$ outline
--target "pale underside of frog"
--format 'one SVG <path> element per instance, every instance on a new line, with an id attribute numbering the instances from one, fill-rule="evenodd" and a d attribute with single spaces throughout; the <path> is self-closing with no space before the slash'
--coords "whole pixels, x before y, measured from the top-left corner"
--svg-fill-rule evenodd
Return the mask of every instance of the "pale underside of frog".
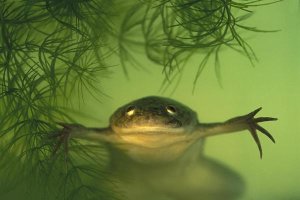
<path id="1" fill-rule="evenodd" d="M 137 182 L 129 184 L 127 183 L 123 184 L 127 191 L 134 191 L 128 195 L 130 200 L 141 199 L 199 199 L 200 196 L 205 199 L 216 199 L 220 196 L 224 199 L 235 199 L 243 190 L 243 180 L 232 170 L 202 155 L 203 143 L 204 138 L 211 136 L 227 133 L 237 132 L 245 130 L 249 131 L 257 145 L 260 153 L 260 157 L 262 157 L 262 148 L 257 134 L 257 130 L 275 142 L 271 134 L 257 123 L 277 120 L 276 118 L 268 117 L 254 117 L 262 109 L 260 108 L 248 114 L 232 118 L 224 122 L 216 123 L 200 123 L 195 112 L 188 107 L 172 99 L 162 97 L 148 96 L 131 102 L 119 108 L 111 115 L 109 127 L 100 128 L 90 128 L 77 124 L 59 123 L 64 128 L 57 134 L 59 141 L 54 151 L 56 152 L 60 145 L 64 144 L 66 150 L 69 138 L 77 138 L 86 140 L 103 142 L 109 145 L 113 159 L 115 160 L 117 168 L 123 170 L 122 174 L 127 174 L 132 180 L 134 176 Z M 157 196 L 153 196 L 155 190 L 164 192 L 157 192 L 157 194 L 168 194 L 177 198 L 168 198 Z M 145 188 L 149 189 L 150 184 L 152 188 L 145 193 Z"/>

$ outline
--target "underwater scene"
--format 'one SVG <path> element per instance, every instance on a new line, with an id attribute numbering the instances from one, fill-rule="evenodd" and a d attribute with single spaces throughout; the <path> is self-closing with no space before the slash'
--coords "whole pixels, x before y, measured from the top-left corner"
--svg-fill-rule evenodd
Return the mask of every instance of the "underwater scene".
<path id="1" fill-rule="evenodd" d="M 300 129 L 300 1 L 295 0 L 84 0 L 0 0 L 0 200 L 7 200 L 155 200 L 300 200 L 300 157 L 299 153 Z"/>

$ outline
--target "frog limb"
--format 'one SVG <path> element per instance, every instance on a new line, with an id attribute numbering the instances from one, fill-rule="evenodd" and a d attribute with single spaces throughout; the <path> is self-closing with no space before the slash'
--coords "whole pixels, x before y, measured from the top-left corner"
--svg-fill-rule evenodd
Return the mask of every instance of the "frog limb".
<path id="1" fill-rule="evenodd" d="M 251 134 L 258 147 L 260 155 L 261 159 L 262 157 L 262 149 L 260 141 L 257 132 L 257 130 L 268 137 L 273 143 L 275 143 L 275 139 L 273 137 L 268 131 L 258 124 L 259 122 L 273 121 L 277 120 L 277 118 L 267 117 L 262 117 L 254 118 L 255 116 L 262 108 L 259 108 L 250 113 L 245 115 L 232 118 L 224 122 L 218 123 L 198 124 L 198 126 L 194 132 L 195 136 L 200 138 L 205 137 L 217 135 L 227 133 L 237 132 L 239 131 L 248 130 Z"/>
<path id="2" fill-rule="evenodd" d="M 64 146 L 64 151 L 66 155 L 68 152 L 68 145 L 69 139 L 73 138 L 84 139 L 90 141 L 97 141 L 108 142 L 113 143 L 113 142 L 118 140 L 118 136 L 114 135 L 110 127 L 102 128 L 89 128 L 84 126 L 80 124 L 74 124 L 62 123 L 58 122 L 59 125 L 63 127 L 63 128 L 56 133 L 49 137 L 56 138 L 58 138 L 58 142 L 56 144 L 54 148 L 54 155 L 63 144 Z"/>

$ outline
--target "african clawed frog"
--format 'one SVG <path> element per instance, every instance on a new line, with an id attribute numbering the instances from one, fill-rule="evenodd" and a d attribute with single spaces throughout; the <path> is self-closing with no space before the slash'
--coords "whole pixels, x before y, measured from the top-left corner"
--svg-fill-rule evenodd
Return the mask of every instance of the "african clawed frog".
<path id="1" fill-rule="evenodd" d="M 224 185 L 231 185 L 229 178 L 225 178 L 224 174 L 231 174 L 234 180 L 239 180 L 238 176 L 225 167 L 212 161 L 200 157 L 203 139 L 209 136 L 241 131 L 248 130 L 251 134 L 258 147 L 261 157 L 262 155 L 262 148 L 257 134 L 257 130 L 264 134 L 274 142 L 274 139 L 269 132 L 259 125 L 260 122 L 277 120 L 276 118 L 266 117 L 262 117 L 254 118 L 261 108 L 242 116 L 232 118 L 224 122 L 216 123 L 200 123 L 197 118 L 197 114 L 188 107 L 172 99 L 154 96 L 149 96 L 131 102 L 117 109 L 110 118 L 110 123 L 108 127 L 100 128 L 88 128 L 81 125 L 61 123 L 63 129 L 60 134 L 61 142 L 66 141 L 66 138 L 79 138 L 88 140 L 104 142 L 109 144 L 113 154 L 121 154 L 123 155 L 114 157 L 123 161 L 117 165 L 127 165 L 122 158 L 126 157 L 126 162 L 131 162 L 130 168 L 135 170 L 138 177 L 144 176 L 143 181 L 150 178 L 145 178 L 147 168 L 138 166 L 151 166 L 148 170 L 153 170 L 154 165 L 156 169 L 165 168 L 170 162 L 173 167 L 161 172 L 154 171 L 157 175 L 156 178 L 163 182 L 162 176 L 166 176 L 167 183 L 170 177 L 176 177 L 175 171 L 182 168 L 186 165 L 193 166 L 190 168 L 200 174 L 208 169 L 203 170 L 204 165 L 209 168 L 224 171 L 223 175 L 218 172 L 214 172 L 217 181 L 222 176 Z M 194 185 L 186 187 L 192 188 L 195 184 L 189 179 L 186 184 Z M 185 178 L 182 176 L 175 181 L 184 182 Z M 194 189 L 202 194 L 208 190 Z M 190 165 L 191 162 L 198 163 L 194 165 Z M 185 174 L 184 176 L 194 176 L 190 174 Z M 151 179 L 154 179 L 155 175 L 151 175 Z M 164 187 L 169 184 L 165 184 L 159 187 Z M 182 199 L 188 199 L 183 195 Z M 202 165 L 199 159 L 202 160 Z"/>

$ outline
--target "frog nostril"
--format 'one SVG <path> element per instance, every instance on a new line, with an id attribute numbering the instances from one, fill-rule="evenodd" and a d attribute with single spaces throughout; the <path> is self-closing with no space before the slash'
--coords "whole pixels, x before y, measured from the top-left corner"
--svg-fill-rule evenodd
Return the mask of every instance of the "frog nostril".
<path id="1" fill-rule="evenodd" d="M 177 109 L 173 106 L 171 105 L 167 105 L 166 108 L 167 112 L 172 115 L 175 115 L 177 113 Z"/>
<path id="2" fill-rule="evenodd" d="M 131 116 L 136 112 L 136 106 L 130 105 L 132 106 L 128 106 L 126 109 L 126 115 Z"/>
<path id="3" fill-rule="evenodd" d="M 168 120 L 167 124 L 172 127 L 182 127 L 182 122 L 178 121 L 180 120 L 173 119 L 169 121 Z"/>

